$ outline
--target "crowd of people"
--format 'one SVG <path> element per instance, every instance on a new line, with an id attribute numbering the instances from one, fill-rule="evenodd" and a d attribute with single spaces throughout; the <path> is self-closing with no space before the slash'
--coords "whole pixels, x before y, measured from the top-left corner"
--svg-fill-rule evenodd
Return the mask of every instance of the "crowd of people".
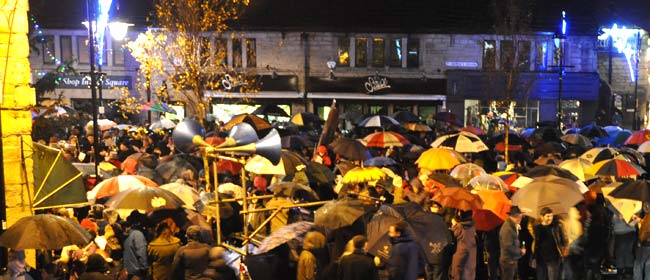
<path id="1" fill-rule="evenodd" d="M 537 208 L 535 215 L 527 215 L 517 204 L 511 207 L 503 224 L 489 231 L 476 230 L 473 212 L 446 207 L 433 199 L 441 186 L 429 175 L 450 170 L 435 171 L 418 168 L 413 152 L 429 146 L 437 134 L 451 133 L 455 131 L 411 132 L 400 129 L 400 133 L 409 135 L 410 144 L 403 147 L 368 148 L 369 155 L 392 158 L 397 164 L 381 166 L 387 176 L 381 179 L 357 184 L 345 184 L 341 180 L 350 165 L 361 165 L 335 153 L 331 147 L 324 145 L 286 147 L 309 161 L 324 165 L 340 177 L 328 184 L 310 181 L 307 167 L 299 165 L 293 173 L 284 177 L 251 173 L 244 183 L 234 168 L 214 175 L 220 184 L 229 183 L 241 186 L 252 195 L 275 194 L 273 198 L 255 200 L 249 208 L 272 208 L 315 200 L 303 194 L 281 195 L 270 191 L 272 185 L 284 181 L 300 183 L 313 189 L 319 200 L 361 200 L 368 211 L 351 225 L 335 229 L 316 226 L 303 237 L 281 245 L 266 253 L 247 256 L 239 267 L 233 267 L 225 257 L 230 251 L 215 244 L 216 222 L 220 223 L 220 233 L 225 243 L 242 246 L 242 238 L 236 235 L 248 226 L 249 232 L 260 228 L 260 239 L 286 225 L 299 221 L 313 221 L 316 206 L 288 208 L 272 218 L 269 211 L 242 216 L 240 203 L 224 204 L 226 210 L 217 222 L 211 215 L 204 215 L 212 225 L 211 232 L 196 225 L 179 225 L 172 219 L 156 220 L 135 210 L 127 217 L 120 217 L 115 210 L 94 206 L 90 209 L 61 210 L 56 213 L 76 220 L 94 236 L 87 246 L 65 248 L 61 251 L 39 253 L 38 276 L 29 276 L 20 251 L 12 253 L 11 277 L 40 277 L 44 279 L 236 279 L 240 273 L 255 279 L 291 279 L 304 280 L 327 279 L 505 279 L 601 279 L 603 273 L 611 272 L 621 279 L 650 279 L 650 240 L 649 205 L 628 221 L 600 193 L 588 192 L 584 200 L 565 213 L 554 213 L 550 207 Z M 54 137 L 46 143 L 63 151 L 66 158 L 73 162 L 94 162 L 96 156 L 116 167 L 112 175 L 144 175 L 160 183 L 181 182 L 205 192 L 205 174 L 198 150 L 196 160 L 190 162 L 196 170 L 176 173 L 172 178 L 161 178 L 155 171 L 157 165 L 128 157 L 136 153 L 148 154 L 158 164 L 179 156 L 169 131 L 148 131 L 144 128 L 127 130 L 109 129 L 96 136 L 90 130 L 84 134 L 77 127 L 64 141 Z M 445 232 L 450 240 L 433 260 L 423 257 L 423 249 L 406 221 L 393 223 L 386 232 L 391 245 L 386 257 L 369 252 L 366 225 L 382 204 L 416 204 L 421 211 L 441 216 L 448 227 L 430 229 Z M 539 155 L 529 146 L 511 151 L 509 170 L 522 173 L 537 165 L 553 165 L 564 159 L 580 156 L 575 149 L 567 149 L 565 153 Z M 468 160 L 482 167 L 489 173 L 505 168 L 498 163 L 503 159 L 502 151 L 490 144 L 490 150 L 465 154 Z M 205 137 L 224 138 L 228 134 L 217 127 Z M 375 130 L 356 129 L 352 138 L 359 138 Z M 99 141 L 99 150 L 95 151 L 95 141 Z"/>

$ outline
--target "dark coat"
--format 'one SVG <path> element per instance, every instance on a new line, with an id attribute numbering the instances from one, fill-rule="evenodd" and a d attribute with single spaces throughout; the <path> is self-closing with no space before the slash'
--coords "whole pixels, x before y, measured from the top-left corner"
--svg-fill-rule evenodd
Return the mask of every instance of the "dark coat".
<path id="1" fill-rule="evenodd" d="M 378 271 L 371 256 L 367 255 L 361 250 L 355 250 L 353 254 L 347 255 L 340 258 L 338 266 L 338 275 L 337 279 L 342 280 L 379 280 L 379 276 Z"/>
<path id="2" fill-rule="evenodd" d="M 517 229 L 517 225 L 508 217 L 501 227 L 499 234 L 500 254 L 500 259 L 505 260 L 512 261 L 516 261 L 522 257 L 520 243 Z"/>
<path id="3" fill-rule="evenodd" d="M 176 253 L 173 260 L 172 268 L 174 276 L 173 279 L 184 279 L 188 280 L 193 279 L 199 279 L 207 268 L 210 261 L 209 252 L 211 248 L 209 245 L 195 241 L 189 241 L 187 245 L 181 247 Z"/>
<path id="4" fill-rule="evenodd" d="M 151 264 L 151 275 L 154 280 L 163 280 L 172 279 L 172 265 L 175 254 L 181 246 L 180 239 L 173 237 L 168 239 L 160 237 L 150 242 L 148 246 L 148 260 Z"/>
<path id="5" fill-rule="evenodd" d="M 79 280 L 113 280 L 109 276 L 103 273 L 99 272 L 85 272 L 80 276 Z"/>
<path id="6" fill-rule="evenodd" d="M 460 222 L 451 227 L 457 242 L 457 247 L 452 259 L 452 273 L 453 279 L 462 279 L 471 280 L 475 279 L 477 246 L 476 241 L 476 230 L 472 221 Z"/>
<path id="7" fill-rule="evenodd" d="M 392 245 L 390 250 L 388 259 L 386 263 L 386 267 L 389 273 L 389 280 L 417 280 L 420 270 L 420 266 L 423 262 L 420 252 L 420 246 L 413 240 L 408 232 L 404 232 L 400 237 L 391 238 Z"/>
<path id="8" fill-rule="evenodd" d="M 219 260 L 214 260 L 209 264 L 207 269 L 202 274 L 201 280 L 238 280 L 237 276 L 234 271 L 231 267 L 227 266 L 225 260 L 221 259 L 217 259 Z"/>

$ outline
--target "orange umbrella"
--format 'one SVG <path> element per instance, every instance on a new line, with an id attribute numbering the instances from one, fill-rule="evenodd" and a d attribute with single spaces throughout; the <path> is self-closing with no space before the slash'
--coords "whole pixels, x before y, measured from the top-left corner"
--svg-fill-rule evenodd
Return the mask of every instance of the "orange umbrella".
<path id="1" fill-rule="evenodd" d="M 401 147 L 406 144 L 410 143 L 405 137 L 398 133 L 393 132 L 389 131 L 384 131 L 380 132 L 376 132 L 368 135 L 362 139 L 362 143 L 364 143 L 366 147 L 371 147 L 386 148 L 392 146 L 397 147 Z"/>
<path id="2" fill-rule="evenodd" d="M 421 123 L 406 123 L 401 126 L 410 131 L 421 132 L 427 132 L 432 131 L 431 127 L 425 124 Z"/>
<path id="3" fill-rule="evenodd" d="M 645 142 L 646 141 L 650 140 L 650 129 L 644 129 L 635 132 L 626 140 L 624 144 L 627 145 L 639 145 Z"/>
<path id="4" fill-rule="evenodd" d="M 511 206 L 511 202 L 502 191 L 486 190 L 478 190 L 478 195 L 483 202 L 483 208 L 473 211 L 473 217 L 476 223 L 476 230 L 487 231 L 492 230 L 503 223 L 507 218 L 507 214 Z"/>
<path id="5" fill-rule="evenodd" d="M 98 184 L 91 190 L 87 194 L 88 201 L 92 200 L 110 196 L 114 195 L 120 192 L 132 189 L 148 187 L 157 187 L 158 184 L 146 177 L 137 175 L 119 175 L 119 176 L 110 178 L 105 180 Z"/>
<path id="6" fill-rule="evenodd" d="M 450 170 L 455 167 L 455 166 L 466 162 L 466 159 L 459 153 L 451 149 L 445 148 L 430 148 L 422 153 L 416 162 L 418 168 L 422 168 L 433 171 L 434 170 Z"/>
<path id="7" fill-rule="evenodd" d="M 480 197 L 463 188 L 443 188 L 433 197 L 433 201 L 434 201 L 445 207 L 458 209 L 464 211 L 480 209 L 482 208 L 483 203 Z"/>

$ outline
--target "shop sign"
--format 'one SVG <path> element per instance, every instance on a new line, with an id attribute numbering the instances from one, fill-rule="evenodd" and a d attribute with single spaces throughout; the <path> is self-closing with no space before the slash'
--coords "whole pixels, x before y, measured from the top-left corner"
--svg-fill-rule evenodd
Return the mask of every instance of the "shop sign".
<path id="1" fill-rule="evenodd" d="M 468 68 L 476 68 L 478 67 L 478 63 L 476 62 L 472 62 L 454 61 L 448 61 L 444 64 L 448 67 Z"/>
<path id="2" fill-rule="evenodd" d="M 57 86 L 58 88 L 81 89 L 89 89 L 91 82 L 90 76 L 66 76 L 62 78 Z M 102 89 L 110 89 L 120 87 L 125 87 L 132 90 L 132 76 L 104 76 L 101 81 L 101 85 Z"/>
<path id="3" fill-rule="evenodd" d="M 386 77 L 376 76 L 371 76 L 367 78 L 367 79 L 364 83 L 364 89 L 365 87 L 367 93 L 370 94 L 377 94 L 387 90 L 391 88 Z"/>

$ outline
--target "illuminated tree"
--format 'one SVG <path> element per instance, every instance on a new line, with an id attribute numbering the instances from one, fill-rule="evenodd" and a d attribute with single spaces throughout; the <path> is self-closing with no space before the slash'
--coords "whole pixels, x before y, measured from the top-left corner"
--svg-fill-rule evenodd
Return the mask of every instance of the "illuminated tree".
<path id="1" fill-rule="evenodd" d="M 209 38 L 215 34 L 224 34 L 231 22 L 238 19 L 244 8 L 249 4 L 249 0 L 155 0 L 153 16 L 155 27 L 139 35 L 137 39 L 127 45 L 135 59 L 140 63 L 138 85 L 140 92 L 152 93 L 153 82 L 156 87 L 166 89 L 153 91 L 163 101 L 175 100 L 185 104 L 188 112 L 195 115 L 201 122 L 209 110 L 210 100 L 205 96 L 206 90 L 237 90 L 242 93 L 256 93 L 258 87 L 254 72 L 242 72 L 241 69 L 230 68 L 224 63 L 226 54 L 225 46 L 213 43 Z"/>

